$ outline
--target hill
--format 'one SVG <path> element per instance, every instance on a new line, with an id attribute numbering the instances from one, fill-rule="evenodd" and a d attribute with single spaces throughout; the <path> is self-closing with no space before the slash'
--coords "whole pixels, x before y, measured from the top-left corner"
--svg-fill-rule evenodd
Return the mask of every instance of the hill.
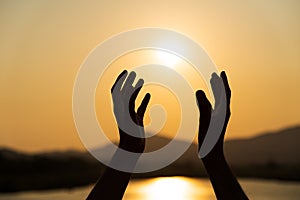
<path id="1" fill-rule="evenodd" d="M 3 147 L 0 151 L 0 192 L 11 192 L 23 190 L 30 190 L 58 188 L 69 188 L 82 185 L 90 184 L 96 181 L 102 173 L 105 166 L 99 162 L 88 153 L 75 151 L 41 153 L 35 154 L 28 154 L 11 150 Z M 226 141 L 224 147 L 226 157 L 235 174 L 239 176 L 255 178 L 268 178 L 300 181 L 300 126 L 278 131 L 274 133 L 265 133 L 253 138 L 232 140 Z M 142 178 L 160 176 L 169 176 L 178 175 L 204 177 L 206 176 L 205 170 L 197 155 L 197 144 L 192 144 L 180 158 L 170 165 L 157 171 L 140 174 L 134 174 L 133 177 L 138 178 Z M 171 139 L 160 137 L 154 137 L 146 141 L 146 151 L 152 151 L 160 148 L 169 143 Z M 160 162 L 164 157 L 159 155 L 152 162 Z M 98 150 L 105 153 L 105 148 Z M 186 143 L 183 141 L 178 141 L 178 143 Z"/>
<path id="2" fill-rule="evenodd" d="M 270 163 L 274 163 L 280 165 L 300 165 L 300 126 L 281 130 L 274 133 L 264 133 L 259 135 L 259 136 L 248 139 L 230 140 L 225 143 L 225 152 L 227 156 L 227 160 L 233 165 L 260 165 Z"/>

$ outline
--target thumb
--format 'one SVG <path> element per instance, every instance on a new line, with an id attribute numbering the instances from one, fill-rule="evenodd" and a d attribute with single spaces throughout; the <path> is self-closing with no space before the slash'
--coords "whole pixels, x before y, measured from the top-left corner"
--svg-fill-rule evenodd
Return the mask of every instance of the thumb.
<path id="1" fill-rule="evenodd" d="M 207 131 L 209 127 L 210 121 L 211 119 L 212 107 L 204 92 L 202 90 L 198 90 L 196 93 L 196 96 L 198 107 L 200 111 L 200 118 L 199 122 L 200 122 L 199 126 L 198 139 L 198 150 L 199 150 L 203 143 L 205 137 L 207 133 Z"/>
<path id="2" fill-rule="evenodd" d="M 205 94 L 202 90 L 198 90 L 196 93 L 197 104 L 200 111 L 201 112 L 206 116 L 206 115 L 211 113 L 212 106 L 211 105 Z"/>
<path id="3" fill-rule="evenodd" d="M 142 102 L 137 111 L 137 115 L 142 119 L 143 119 L 147 106 L 150 100 L 151 95 L 148 93 L 147 93 L 142 101 Z"/>

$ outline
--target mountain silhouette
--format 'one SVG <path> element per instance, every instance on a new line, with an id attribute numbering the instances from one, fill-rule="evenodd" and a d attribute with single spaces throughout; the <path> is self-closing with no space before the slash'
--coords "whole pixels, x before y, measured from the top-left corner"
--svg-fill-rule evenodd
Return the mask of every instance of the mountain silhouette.
<path id="1" fill-rule="evenodd" d="M 230 164 L 235 166 L 258 165 L 263 165 L 267 164 L 272 163 L 280 165 L 300 165 L 300 125 L 295 127 L 289 128 L 281 130 L 274 132 L 263 133 L 251 138 L 245 139 L 233 139 L 225 141 L 224 146 L 224 150 L 227 160 Z M 146 148 L 145 152 L 151 152 L 159 149 L 170 143 L 171 139 L 166 137 L 158 136 L 154 136 L 151 138 L 146 140 Z M 192 143 L 185 153 L 179 158 L 179 162 L 194 162 L 194 164 L 198 163 L 199 159 L 197 155 L 198 147 L 196 143 Z M 103 153 L 107 152 L 108 146 L 105 146 L 97 150 Z M 158 158 L 150 162 L 158 162 L 164 157 L 157 154 Z M 185 141 L 178 141 L 178 143 L 185 143 Z"/>
<path id="2" fill-rule="evenodd" d="M 289 128 L 273 132 L 264 133 L 252 138 L 246 139 L 240 139 L 230 140 L 226 142 L 224 147 L 225 152 L 228 162 L 232 165 L 260 165 L 265 164 L 272 163 L 280 165 L 300 165 L 300 125 L 295 127 Z"/>

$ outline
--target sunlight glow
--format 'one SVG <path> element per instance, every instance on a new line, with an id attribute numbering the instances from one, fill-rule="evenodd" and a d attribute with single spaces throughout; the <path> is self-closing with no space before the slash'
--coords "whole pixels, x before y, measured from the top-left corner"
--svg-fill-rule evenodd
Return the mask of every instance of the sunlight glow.
<path id="1" fill-rule="evenodd" d="M 177 63 L 178 64 L 181 60 L 181 58 L 171 53 L 170 53 L 163 51 L 156 51 L 155 54 L 155 58 L 158 59 L 159 63 L 166 66 L 171 67 L 175 67 Z"/>

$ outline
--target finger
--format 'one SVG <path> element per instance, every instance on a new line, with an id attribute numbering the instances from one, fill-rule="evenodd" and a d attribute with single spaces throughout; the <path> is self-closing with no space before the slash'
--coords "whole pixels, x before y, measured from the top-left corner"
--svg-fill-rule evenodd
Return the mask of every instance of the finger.
<path id="1" fill-rule="evenodd" d="M 143 79 L 139 79 L 137 83 L 134 88 L 137 89 L 137 88 L 141 88 L 143 86 L 144 82 L 144 80 Z"/>
<path id="2" fill-rule="evenodd" d="M 111 89 L 111 92 L 112 94 L 115 88 L 116 90 L 119 91 L 121 90 L 121 87 L 128 73 L 127 70 L 125 70 L 121 73 L 120 73 L 116 80 Z"/>
<path id="3" fill-rule="evenodd" d="M 222 78 L 226 93 L 227 101 L 230 101 L 231 95 L 231 90 L 229 85 L 227 76 L 224 70 L 223 72 L 222 70 L 221 74 L 221 78 Z"/>
<path id="4" fill-rule="evenodd" d="M 145 112 L 150 100 L 151 95 L 149 93 L 148 92 L 143 99 L 142 102 L 137 111 L 137 115 L 143 119 Z"/>
<path id="5" fill-rule="evenodd" d="M 198 90 L 196 93 L 197 103 L 198 101 L 198 106 L 200 110 L 200 120 L 198 136 L 198 151 L 202 145 L 202 144 L 207 133 L 208 127 L 209 127 L 212 109 L 211 105 L 205 94 L 202 90 Z"/>
<path id="6" fill-rule="evenodd" d="M 136 76 L 136 74 L 133 70 L 132 72 L 130 72 L 127 79 L 124 84 L 124 87 L 123 88 L 127 90 L 128 88 L 132 87 L 132 85 Z"/>
<path id="7" fill-rule="evenodd" d="M 196 97 L 198 106 L 201 112 L 203 111 L 204 112 L 210 112 L 211 108 L 211 105 L 205 94 L 202 90 L 198 90 L 196 93 Z"/>
<path id="8" fill-rule="evenodd" d="M 223 85 L 221 78 L 215 73 L 213 73 L 211 78 L 210 80 L 211 86 L 213 93 L 215 101 L 215 108 L 217 104 L 218 106 L 219 104 L 221 99 L 222 89 L 222 83 Z"/>
<path id="9" fill-rule="evenodd" d="M 135 111 L 135 103 L 137 96 L 141 89 L 144 83 L 144 80 L 143 79 L 139 79 L 134 89 L 134 91 L 131 97 L 130 96 L 129 105 L 129 111 L 133 113 L 131 113 L 132 115 Z"/>
<path id="10" fill-rule="evenodd" d="M 134 104 L 137 97 L 138 94 L 143 86 L 144 82 L 144 80 L 143 79 L 139 79 L 135 87 L 134 86 L 134 91 L 131 97 L 131 99 L 133 102 Z"/>

